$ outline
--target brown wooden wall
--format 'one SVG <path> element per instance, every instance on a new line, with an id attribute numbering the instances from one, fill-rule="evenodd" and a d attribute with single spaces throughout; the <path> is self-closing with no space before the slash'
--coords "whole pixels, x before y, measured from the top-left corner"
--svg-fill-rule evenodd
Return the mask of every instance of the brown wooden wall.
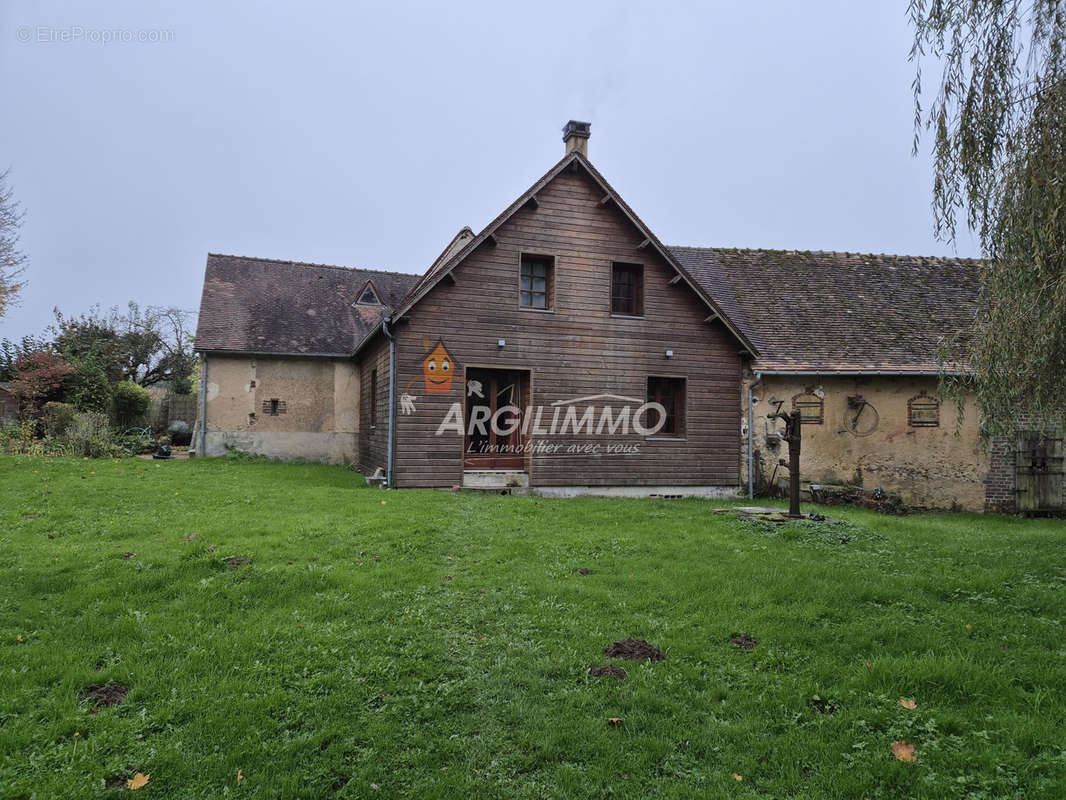
<path id="1" fill-rule="evenodd" d="M 606 437 L 612 442 L 639 443 L 640 454 L 533 458 L 529 466 L 531 486 L 685 485 L 733 486 L 739 485 L 741 346 L 721 324 L 704 322 L 710 312 L 685 283 L 668 284 L 674 272 L 659 256 L 637 247 L 643 237 L 612 204 L 601 205 L 602 192 L 584 172 L 562 174 L 538 195 L 539 207 L 525 207 L 497 231 L 498 247 L 483 246 L 455 270 L 456 284 L 443 281 L 409 313 L 409 321 L 396 326 L 398 361 L 397 394 L 407 391 L 416 398 L 416 414 L 397 417 L 396 476 L 399 487 L 451 486 L 462 482 L 462 437 L 433 435 L 450 405 L 464 398 L 463 370 L 469 366 L 530 370 L 534 405 L 604 392 L 645 398 L 647 376 L 687 377 L 687 442 L 646 441 L 639 435 Z M 518 291 L 521 252 L 555 256 L 554 313 L 519 310 Z M 610 316 L 611 261 L 644 263 L 644 320 Z M 422 357 L 441 338 L 458 366 L 449 394 L 427 394 L 422 377 Z M 363 371 L 363 391 L 369 391 L 369 371 Z M 675 352 L 673 359 L 664 358 L 667 348 Z M 572 437 L 552 441 L 578 442 Z M 496 347 L 502 337 L 507 347 Z"/>
<path id="2" fill-rule="evenodd" d="M 369 345 L 359 355 L 360 388 L 359 470 L 369 477 L 380 467 L 385 469 L 387 456 L 389 359 L 388 342 L 380 332 Z M 372 388 L 372 372 L 377 369 L 377 414 L 376 425 L 371 426 Z"/>

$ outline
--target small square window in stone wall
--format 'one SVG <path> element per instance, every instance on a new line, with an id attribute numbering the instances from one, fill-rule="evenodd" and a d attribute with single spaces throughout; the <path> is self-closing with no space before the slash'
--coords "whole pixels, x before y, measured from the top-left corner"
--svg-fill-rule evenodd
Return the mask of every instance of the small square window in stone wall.
<path id="1" fill-rule="evenodd" d="M 285 401 L 277 399 L 271 399 L 262 401 L 262 409 L 263 413 L 269 416 L 277 416 L 281 414 L 285 414 L 287 410 Z"/>
<path id="2" fill-rule="evenodd" d="M 940 401 L 936 398 L 922 392 L 908 401 L 908 424 L 912 427 L 939 427 L 939 417 Z"/>
<path id="3" fill-rule="evenodd" d="M 801 416 L 801 424 L 805 425 L 814 424 L 824 424 L 824 399 L 813 392 L 810 388 L 806 392 L 795 395 L 792 399 L 792 408 L 799 411 Z"/>

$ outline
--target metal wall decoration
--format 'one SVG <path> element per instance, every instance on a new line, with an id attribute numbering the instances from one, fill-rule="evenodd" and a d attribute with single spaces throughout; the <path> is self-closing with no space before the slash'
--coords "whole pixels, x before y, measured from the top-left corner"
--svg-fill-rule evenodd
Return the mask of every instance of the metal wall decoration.
<path id="1" fill-rule="evenodd" d="M 792 397 L 792 409 L 800 412 L 802 425 L 817 424 L 824 424 L 824 399 L 815 393 L 813 389 L 808 388 L 805 392 L 797 394 Z"/>
<path id="2" fill-rule="evenodd" d="M 923 391 L 908 401 L 908 424 L 912 427 L 939 427 L 940 400 Z"/>

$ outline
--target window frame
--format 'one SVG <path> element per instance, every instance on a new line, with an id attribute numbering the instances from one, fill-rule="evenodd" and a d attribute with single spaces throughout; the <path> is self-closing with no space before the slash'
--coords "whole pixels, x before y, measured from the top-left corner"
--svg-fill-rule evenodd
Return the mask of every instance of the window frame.
<path id="1" fill-rule="evenodd" d="M 825 425 L 825 399 L 815 394 L 813 387 L 808 387 L 803 391 L 792 396 L 791 401 L 792 411 L 800 411 L 802 425 Z M 800 400 L 800 398 L 813 397 L 817 399 L 818 414 L 816 419 L 813 412 L 804 417 L 804 410 L 813 408 L 816 403 Z"/>
<path id="2" fill-rule="evenodd" d="M 555 309 L 556 265 L 557 260 L 555 256 L 546 253 L 522 252 L 519 255 L 519 263 L 517 293 L 519 310 L 542 313 L 554 313 Z M 545 306 L 525 305 L 523 301 L 523 294 L 529 294 L 532 303 L 533 296 L 541 293 L 532 291 L 532 280 L 539 276 L 530 275 L 530 290 L 524 289 L 525 271 L 527 264 L 531 265 L 538 262 L 546 263 L 545 288 Z"/>
<path id="3" fill-rule="evenodd" d="M 378 402 L 377 398 L 378 392 L 377 368 L 371 369 L 370 381 L 369 428 L 374 429 L 377 425 L 377 408 Z"/>
<path id="4" fill-rule="evenodd" d="M 653 382 L 673 383 L 676 391 L 673 396 L 673 416 L 675 420 L 675 428 L 672 432 L 661 429 L 654 434 L 644 437 L 649 441 L 672 441 L 683 442 L 688 440 L 687 433 L 688 401 L 688 377 L 681 375 L 647 375 L 645 382 L 645 394 L 647 403 L 660 402 L 661 394 L 653 394 Z M 676 390 L 678 386 L 680 391 Z"/>
<path id="5" fill-rule="evenodd" d="M 941 412 L 942 399 L 923 390 L 916 395 L 910 398 L 907 403 L 908 428 L 939 428 Z M 915 411 L 929 411 L 935 409 L 935 419 L 922 420 L 915 417 Z"/>
<path id="6" fill-rule="evenodd" d="M 627 318 L 645 318 L 645 265 L 641 263 L 631 262 L 612 261 L 609 288 L 609 312 L 612 317 Z M 632 271 L 636 276 L 634 283 L 633 312 L 615 310 L 615 286 L 616 282 L 615 277 L 618 270 Z"/>

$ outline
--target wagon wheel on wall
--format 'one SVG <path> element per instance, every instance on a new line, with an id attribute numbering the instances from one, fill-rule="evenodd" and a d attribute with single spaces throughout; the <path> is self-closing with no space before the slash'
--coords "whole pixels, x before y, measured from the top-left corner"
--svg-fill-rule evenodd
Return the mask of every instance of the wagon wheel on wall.
<path id="1" fill-rule="evenodd" d="M 871 434 L 877 429 L 879 421 L 879 413 L 862 395 L 848 396 L 847 403 L 847 409 L 845 413 L 845 426 L 846 430 L 856 436 L 867 436 Z"/>

